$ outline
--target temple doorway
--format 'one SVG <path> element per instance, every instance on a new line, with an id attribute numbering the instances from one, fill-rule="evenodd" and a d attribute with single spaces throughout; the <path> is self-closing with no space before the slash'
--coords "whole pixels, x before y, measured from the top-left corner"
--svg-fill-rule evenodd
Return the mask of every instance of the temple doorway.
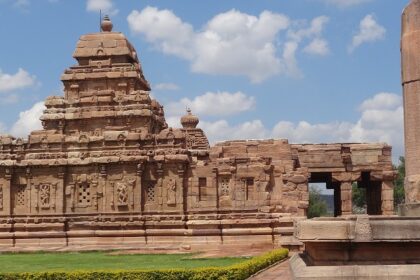
<path id="1" fill-rule="evenodd" d="M 337 192 L 333 183 L 331 173 L 326 172 L 312 173 L 309 180 L 309 194 L 310 198 L 309 202 L 308 219 L 316 216 L 339 216 L 341 213 L 341 201 L 339 196 L 340 192 Z"/>

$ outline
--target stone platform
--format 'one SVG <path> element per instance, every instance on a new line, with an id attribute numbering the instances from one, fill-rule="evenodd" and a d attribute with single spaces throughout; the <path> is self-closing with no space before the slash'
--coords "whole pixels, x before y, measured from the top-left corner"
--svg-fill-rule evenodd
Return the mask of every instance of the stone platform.
<path id="1" fill-rule="evenodd" d="M 295 235 L 306 245 L 304 253 L 294 256 L 291 260 L 292 273 L 295 279 L 420 279 L 420 218 L 414 217 L 386 217 L 361 215 L 338 218 L 320 218 L 298 222 Z"/>

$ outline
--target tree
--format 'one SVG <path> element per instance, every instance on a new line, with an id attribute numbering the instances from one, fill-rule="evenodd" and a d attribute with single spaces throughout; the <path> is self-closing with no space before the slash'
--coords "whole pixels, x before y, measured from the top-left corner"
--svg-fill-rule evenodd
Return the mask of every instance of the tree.
<path id="1" fill-rule="evenodd" d="M 360 208 L 366 208 L 366 190 L 357 186 L 357 183 L 353 183 L 352 186 L 352 204 Z"/>
<path id="2" fill-rule="evenodd" d="M 327 203 L 323 200 L 321 196 L 321 192 L 318 188 L 314 187 L 311 186 L 309 190 L 309 201 L 308 214 L 308 218 L 311 218 L 323 216 L 327 215 Z"/>
<path id="3" fill-rule="evenodd" d="M 358 183 L 353 183 L 352 186 L 352 201 L 353 209 L 352 209 L 354 214 L 359 214 L 366 213 L 367 206 L 366 201 L 367 203 L 366 194 L 366 189 L 364 188 L 359 188 L 357 184 Z"/>
<path id="4" fill-rule="evenodd" d="M 396 168 L 398 172 L 397 178 L 396 179 L 394 183 L 394 205 L 395 207 L 405 202 L 404 182 L 405 178 L 405 158 L 401 156 L 399 159 L 399 164 Z"/>

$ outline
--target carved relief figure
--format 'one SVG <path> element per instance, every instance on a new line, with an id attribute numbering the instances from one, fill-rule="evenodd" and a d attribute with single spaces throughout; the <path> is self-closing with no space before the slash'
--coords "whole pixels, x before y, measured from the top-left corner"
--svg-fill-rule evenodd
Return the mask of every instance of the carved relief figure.
<path id="1" fill-rule="evenodd" d="M 51 194 L 51 190 L 50 185 L 46 184 L 41 184 L 39 188 L 39 199 L 41 207 L 42 208 L 50 208 L 50 203 L 51 197 L 50 199 Z"/>
<path id="2" fill-rule="evenodd" d="M 166 189 L 167 187 L 167 203 L 168 205 L 172 205 L 176 204 L 176 182 L 175 178 L 169 178 L 167 182 Z"/>
<path id="3" fill-rule="evenodd" d="M 129 192 L 128 187 L 125 183 L 119 182 L 117 184 L 116 182 L 117 200 L 117 205 L 120 206 L 127 206 L 128 204 L 128 194 Z"/>

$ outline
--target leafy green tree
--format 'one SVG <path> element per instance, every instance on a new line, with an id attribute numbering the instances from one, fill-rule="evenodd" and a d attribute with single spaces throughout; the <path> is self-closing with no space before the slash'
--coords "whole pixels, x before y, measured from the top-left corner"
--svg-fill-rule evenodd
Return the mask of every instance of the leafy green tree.
<path id="1" fill-rule="evenodd" d="M 359 208 L 364 209 L 366 208 L 366 189 L 357 187 L 357 183 L 353 183 L 352 186 L 352 202 L 353 206 L 355 206 Z"/>
<path id="2" fill-rule="evenodd" d="M 397 178 L 396 179 L 394 183 L 394 206 L 404 203 L 405 199 L 404 185 L 405 173 L 405 158 L 401 156 L 399 159 L 399 164 L 396 168 L 398 172 Z"/>
<path id="3" fill-rule="evenodd" d="M 327 209 L 327 205 L 326 201 L 322 199 L 321 195 L 321 191 L 318 188 L 311 186 L 309 190 L 309 201 L 308 214 L 308 218 L 312 218 L 317 217 L 326 216 L 328 212 Z"/>

